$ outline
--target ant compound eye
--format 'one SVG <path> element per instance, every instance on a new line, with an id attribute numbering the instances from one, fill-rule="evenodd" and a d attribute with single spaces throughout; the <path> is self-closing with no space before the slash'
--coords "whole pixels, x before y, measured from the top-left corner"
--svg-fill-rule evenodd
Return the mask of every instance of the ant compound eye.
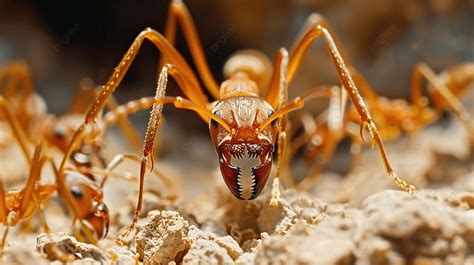
<path id="1" fill-rule="evenodd" d="M 72 186 L 71 190 L 71 194 L 77 199 L 82 199 L 84 195 L 81 189 L 79 188 L 81 187 L 76 186 Z"/>
<path id="2" fill-rule="evenodd" d="M 211 125 L 215 127 L 216 129 L 218 125 L 218 122 L 215 120 L 211 118 Z M 221 118 L 221 115 L 220 110 L 219 112 L 218 110 L 213 113 L 213 114 L 220 118 Z"/>
<path id="3" fill-rule="evenodd" d="M 267 112 L 268 118 L 270 118 L 274 113 L 275 112 L 271 109 L 270 108 Z M 272 121 L 271 124 L 272 126 L 276 126 L 276 125 L 278 121 L 278 119 L 276 119 Z"/>

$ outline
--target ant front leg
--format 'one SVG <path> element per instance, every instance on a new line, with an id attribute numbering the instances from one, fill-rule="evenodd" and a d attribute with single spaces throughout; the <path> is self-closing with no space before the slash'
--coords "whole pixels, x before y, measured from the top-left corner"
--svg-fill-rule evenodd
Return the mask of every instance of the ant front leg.
<path id="1" fill-rule="evenodd" d="M 290 81 L 293 77 L 305 53 L 313 42 L 320 37 L 322 37 L 338 74 L 343 87 L 347 92 L 356 109 L 360 116 L 361 122 L 361 133 L 364 127 L 367 127 L 374 142 L 378 147 L 381 156 L 386 170 L 389 175 L 401 189 L 411 193 L 416 192 L 416 188 L 402 180 L 395 172 L 390 164 L 378 130 L 351 76 L 348 68 L 345 63 L 340 51 L 337 46 L 327 22 L 323 17 L 318 14 L 314 14 L 309 17 L 301 35 L 292 52 L 289 59 L 287 80 Z M 295 102 L 295 106 L 304 103 Z"/>
<path id="2" fill-rule="evenodd" d="M 279 50 L 276 60 L 274 72 L 265 100 L 277 109 L 287 103 L 288 95 L 287 83 L 286 79 L 288 63 L 288 53 L 286 49 L 283 48 Z M 282 115 L 279 120 L 277 130 L 277 146 L 278 146 L 275 172 L 272 188 L 270 203 L 271 206 L 278 206 L 281 199 L 280 196 L 281 194 L 279 188 L 280 184 L 279 180 L 281 168 L 284 164 L 284 160 L 286 156 L 287 134 L 287 115 Z"/>
<path id="3" fill-rule="evenodd" d="M 274 179 L 272 187 L 272 196 L 270 200 L 270 206 L 278 206 L 280 199 L 279 180 L 282 167 L 289 165 L 286 162 L 289 156 L 287 148 L 289 122 L 287 117 L 287 113 L 293 110 L 291 103 L 288 103 L 288 86 L 287 82 L 288 60 L 288 53 L 286 49 L 282 48 L 277 55 L 276 59 L 274 72 L 265 100 L 274 106 L 277 112 L 272 115 L 273 119 L 278 118 L 277 137 L 278 145 L 276 165 Z M 329 86 L 321 86 L 310 92 L 305 98 L 310 99 L 328 95 Z M 286 184 L 289 185 L 294 186 L 294 182 L 290 174 L 285 174 L 286 178 Z M 270 124 L 271 120 L 267 120 L 257 131 L 261 131 Z"/>
<path id="4" fill-rule="evenodd" d="M 192 110 L 196 112 L 201 118 L 207 122 L 212 118 L 213 119 L 220 124 L 229 132 L 231 132 L 230 128 L 222 119 L 218 117 L 205 107 L 203 107 L 191 101 L 178 97 L 165 97 L 165 93 L 168 80 L 168 74 L 171 74 L 178 84 L 183 90 L 188 89 L 192 84 L 186 75 L 173 65 L 167 63 L 163 68 L 160 74 L 156 90 L 154 101 L 150 115 L 143 148 L 143 155 L 140 160 L 140 168 L 139 191 L 136 209 L 133 218 L 132 223 L 129 228 L 119 235 L 117 239 L 117 243 L 122 245 L 130 233 L 130 232 L 134 230 L 142 209 L 143 194 L 144 188 L 144 177 L 150 161 L 152 170 L 154 167 L 153 152 L 154 143 L 162 116 L 162 112 L 163 104 L 167 103 L 171 103 L 177 108 Z"/>

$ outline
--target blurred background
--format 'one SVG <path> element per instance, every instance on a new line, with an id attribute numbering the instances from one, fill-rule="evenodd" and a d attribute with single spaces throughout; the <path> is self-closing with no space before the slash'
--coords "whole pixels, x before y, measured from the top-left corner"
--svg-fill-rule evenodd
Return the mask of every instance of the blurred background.
<path id="1" fill-rule="evenodd" d="M 328 19 L 351 62 L 382 95 L 392 98 L 407 98 L 411 71 L 416 62 L 425 61 L 437 72 L 451 65 L 474 60 L 474 0 L 352 1 L 346 0 L 301 0 L 231 1 L 203 0 L 199 1 L 185 1 L 193 17 L 212 71 L 218 80 L 222 82 L 222 67 L 228 57 L 239 49 L 252 48 L 261 50 L 273 60 L 279 47 L 291 48 L 298 33 L 308 16 L 317 11 Z M 0 65 L 19 59 L 26 61 L 31 67 L 35 87 L 46 100 L 50 112 L 61 114 L 66 110 L 82 78 L 89 77 L 97 84 L 104 84 L 123 55 L 139 32 L 148 26 L 163 32 L 169 1 L 99 1 L 24 1 L 0 0 Z M 207 126 L 189 111 L 179 111 L 166 107 L 165 112 L 168 130 L 163 133 L 169 152 L 178 154 L 189 153 L 199 161 L 209 160 L 202 152 L 213 152 L 210 141 L 195 146 L 193 139 L 207 137 Z M 156 81 L 156 65 L 160 54 L 150 43 L 146 42 L 116 94 L 119 102 L 153 94 Z M 291 97 L 301 95 L 304 91 L 318 84 L 339 84 L 336 73 L 320 40 L 309 51 L 300 70 L 291 86 Z M 177 48 L 190 61 L 190 56 L 181 32 L 178 32 Z M 142 113 L 134 121 L 143 132 L 146 113 Z M 181 95 L 178 88 L 170 86 L 168 95 Z M 312 104 L 312 108 L 318 108 L 317 104 Z"/>

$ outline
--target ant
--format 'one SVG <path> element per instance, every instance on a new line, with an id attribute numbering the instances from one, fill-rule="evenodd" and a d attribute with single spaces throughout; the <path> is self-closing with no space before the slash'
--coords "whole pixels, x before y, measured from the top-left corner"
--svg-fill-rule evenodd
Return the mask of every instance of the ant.
<path id="1" fill-rule="evenodd" d="M 418 63 L 412 72 L 411 87 L 411 103 L 401 99 L 389 99 L 377 95 L 374 90 L 362 76 L 354 69 L 350 67 L 350 72 L 356 84 L 360 89 L 368 104 L 368 109 L 373 113 L 375 121 L 379 124 L 381 138 L 388 141 L 396 139 L 404 133 L 412 134 L 433 123 L 439 119 L 443 113 L 450 110 L 462 123 L 466 129 L 470 138 L 471 148 L 474 149 L 474 125 L 467 110 L 463 106 L 458 98 L 462 97 L 474 83 L 474 63 L 466 63 L 453 66 L 448 68 L 437 75 L 426 63 Z M 357 110 L 352 107 L 344 113 L 344 107 L 340 113 L 340 88 L 334 87 L 335 91 L 328 94 L 331 99 L 328 112 L 317 117 L 316 121 L 307 115 L 302 115 L 301 126 L 304 132 L 293 140 L 292 148 L 289 157 L 293 157 L 301 147 L 306 146 L 304 159 L 308 162 L 314 162 L 318 156 L 318 161 L 312 165 L 308 176 L 296 186 L 302 188 L 308 188 L 313 185 L 322 168 L 331 158 L 338 143 L 347 135 L 352 139 L 351 151 L 353 156 L 353 165 L 357 163 L 362 143 L 354 127 L 359 121 Z M 423 78 L 427 80 L 428 86 L 426 97 L 422 96 Z M 335 126 L 333 121 L 338 118 L 340 123 Z M 430 101 L 433 106 L 428 106 Z"/>
<path id="2" fill-rule="evenodd" d="M 275 177 L 273 183 L 271 205 L 278 205 L 280 199 L 279 184 L 279 172 L 287 140 L 287 114 L 301 108 L 308 100 L 322 96 L 321 90 L 315 90 L 304 96 L 288 101 L 288 88 L 307 49 L 317 39 L 322 38 L 333 62 L 342 84 L 360 115 L 361 127 L 367 127 L 382 156 L 387 173 L 401 189 L 411 193 L 416 192 L 416 188 L 399 178 L 392 168 L 386 155 L 379 132 L 353 80 L 333 33 L 326 20 L 318 14 L 314 14 L 309 17 L 290 55 L 285 48 L 281 48 L 277 54 L 269 87 L 265 95 L 259 95 L 259 82 L 265 74 L 272 71 L 265 67 L 261 56 L 255 56 L 248 53 L 238 53 L 230 58 L 224 66 L 226 80 L 219 86 L 210 71 L 192 18 L 186 6 L 179 0 L 171 1 L 164 35 L 150 28 L 143 30 L 136 38 L 115 69 L 70 142 L 59 168 L 60 175 L 64 174 L 65 164 L 84 137 L 89 125 L 98 123 L 101 111 L 122 80 L 145 40 L 152 42 L 161 53 L 164 65 L 159 75 L 155 96 L 145 137 L 140 169 L 139 195 L 132 223 L 128 229 L 119 235 L 117 242 L 122 245 L 124 240 L 135 227 L 142 207 L 144 179 L 148 163 L 154 164 L 153 153 L 154 142 L 162 116 L 163 104 L 173 104 L 176 108 L 194 111 L 205 122 L 209 125 L 210 135 L 216 151 L 221 174 L 231 193 L 237 198 L 243 200 L 251 200 L 257 198 L 268 180 L 272 167 L 273 153 L 278 145 Z M 178 25 L 183 29 L 184 35 L 200 77 L 208 91 L 216 101 L 209 102 L 202 89 L 197 77 L 183 57 L 174 47 L 175 38 Z M 182 90 L 186 98 L 165 96 L 169 74 Z"/>
<path id="3" fill-rule="evenodd" d="M 45 144 L 42 140 L 35 150 L 35 155 L 31 159 L 28 148 L 25 155 L 26 160 L 31 161 L 31 172 L 26 187 L 20 192 L 13 192 L 8 193 L 4 200 L 6 209 L 2 213 L 14 212 L 15 222 L 6 219 L 4 223 L 8 227 L 16 224 L 19 219 L 25 218 L 31 215 L 33 209 L 31 197 L 36 195 L 39 201 L 44 202 L 55 190 L 64 199 L 74 215 L 73 225 L 78 219 L 81 225 L 80 229 L 76 233 L 80 238 L 82 232 L 86 237 L 82 241 L 96 242 L 95 238 L 102 238 L 106 236 L 109 224 L 109 217 L 107 207 L 103 201 L 102 186 L 95 182 L 89 177 L 92 173 L 107 175 L 115 168 L 113 166 L 106 170 L 102 171 L 91 168 L 83 170 L 80 168 L 66 168 L 66 173 L 60 176 L 56 166 L 51 156 L 46 154 L 39 158 Z M 3 113 L 8 123 L 12 129 L 14 137 L 21 146 L 26 146 L 25 138 L 20 136 L 25 134 L 18 121 L 11 111 L 9 106 L 4 98 L 0 95 L 0 109 Z M 56 183 L 36 186 L 43 166 L 49 161 L 55 173 Z"/>
<path id="4" fill-rule="evenodd" d="M 132 144 L 139 142 L 135 128 L 130 124 L 125 116 L 118 116 L 113 114 L 118 105 L 112 97 L 106 105 L 112 113 L 107 116 L 114 116 L 113 121 L 102 127 L 101 134 L 94 133 L 94 129 L 90 133 L 90 137 L 84 140 L 72 153 L 69 159 L 74 166 L 65 168 L 67 173 L 60 176 L 57 171 L 57 181 L 62 183 L 61 187 L 66 187 L 58 191 L 73 211 L 74 215 L 74 221 L 79 220 L 82 226 L 79 232 L 85 232 L 85 237 L 81 241 L 96 242 L 95 238 L 103 238 L 107 235 L 109 218 L 107 206 L 102 202 L 102 189 L 107 179 L 111 175 L 133 180 L 133 176 L 124 174 L 120 175 L 112 172 L 116 167 L 126 159 L 140 162 L 140 158 L 134 155 L 126 154 L 116 155 L 108 165 L 102 155 L 102 137 L 107 126 L 117 123 Z M 66 151 L 68 143 L 77 126 L 79 119 L 83 119 L 83 110 L 87 105 L 87 100 L 96 97 L 97 91 L 90 79 L 83 79 L 80 85 L 79 90 L 67 114 L 58 117 L 48 114 L 44 111 L 39 115 L 32 117 L 26 127 L 35 128 L 31 130 L 37 132 L 36 137 L 40 136 L 40 141 L 44 141 L 62 152 Z M 1 108 L 24 155 L 32 166 L 32 162 L 29 156 L 28 143 L 35 140 L 29 138 L 14 112 L 20 113 L 21 111 L 10 106 L 5 98 L 0 95 L 0 102 Z M 18 80 L 24 80 L 18 84 L 30 84 L 30 75 L 27 65 L 21 62 L 15 62 L 0 69 L 12 75 L 7 81 L 16 85 Z M 27 89 L 23 86 L 17 86 L 26 94 L 25 98 L 34 97 L 45 104 L 41 97 L 31 92 L 31 88 Z M 157 170 L 153 170 L 156 175 L 161 178 L 165 185 L 174 191 L 173 183 Z M 14 85 L 7 83 L 5 91 L 11 91 Z M 96 236 L 90 230 L 84 228 L 90 225 Z M 101 176 L 100 182 L 96 178 L 96 174 Z M 12 95 L 15 93 L 9 92 L 4 95 Z M 10 97 L 11 102 L 15 97 Z"/>
<path id="5" fill-rule="evenodd" d="M 8 122 L 17 124 L 17 126 L 12 126 L 14 135 L 19 140 L 18 142 L 24 155 L 28 159 L 28 163 L 31 164 L 28 154 L 27 142 L 37 143 L 43 141 L 62 152 L 66 151 L 68 143 L 72 135 L 83 118 L 83 114 L 90 103 L 96 96 L 98 92 L 91 79 L 85 78 L 80 82 L 78 91 L 69 107 L 69 111 L 65 114 L 58 116 L 47 113 L 46 103 L 42 97 L 35 93 L 32 84 L 31 72 L 27 64 L 22 61 L 14 61 L 4 66 L 0 67 L 0 91 L 2 91 L 3 100 L 9 102 L 8 106 L 3 103 L 3 107 L 9 110 L 4 113 L 10 115 Z M 71 159 L 75 166 L 85 174 L 92 180 L 95 181 L 93 174 L 85 172 L 95 164 L 103 168 L 107 165 L 101 153 L 102 147 L 97 140 L 90 143 L 81 145 L 79 149 L 75 151 Z M 133 146 L 140 146 L 140 141 L 137 131 L 124 116 L 116 121 L 122 131 Z M 114 98 L 111 98 L 107 104 L 109 110 L 115 109 L 118 105 Z M 25 104 L 17 104 L 22 101 Z"/>

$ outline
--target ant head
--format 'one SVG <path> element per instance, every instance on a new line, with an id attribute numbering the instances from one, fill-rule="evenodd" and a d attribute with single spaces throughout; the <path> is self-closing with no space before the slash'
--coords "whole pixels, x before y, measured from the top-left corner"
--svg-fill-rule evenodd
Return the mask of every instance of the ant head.
<path id="1" fill-rule="evenodd" d="M 102 238 L 106 237 L 109 229 L 109 214 L 107 206 L 102 202 L 95 207 L 95 211 L 83 219 L 88 222 L 94 229 L 96 233 L 98 238 Z"/>
<path id="2" fill-rule="evenodd" d="M 47 128 L 43 128 L 44 133 L 48 139 L 48 142 L 52 143 L 63 152 L 67 152 L 68 145 L 74 134 L 77 129 L 81 124 L 83 120 L 83 115 L 69 114 L 71 115 L 65 115 L 58 118 L 51 115 L 47 118 Z"/>
<path id="3" fill-rule="evenodd" d="M 98 238 L 102 238 L 107 235 L 109 224 L 109 218 L 108 209 L 102 200 L 103 200 L 103 196 L 100 187 L 94 182 L 89 179 L 84 175 L 75 172 L 71 172 L 66 175 L 66 181 L 75 204 L 78 207 L 76 219 L 83 220 L 87 223 L 87 226 L 91 226 L 94 230 Z"/>
<path id="4" fill-rule="evenodd" d="M 258 97 L 232 97 L 217 102 L 213 108 L 213 114 L 226 123 L 230 129 L 230 132 L 214 119 L 211 119 L 210 126 L 210 133 L 218 155 L 221 173 L 227 186 L 233 195 L 240 199 L 248 200 L 256 198 L 261 192 L 268 179 L 271 170 L 272 162 L 272 156 L 274 148 L 277 130 L 276 126 L 277 124 L 276 120 L 269 126 L 260 131 L 258 129 L 274 112 L 271 106 L 262 99 Z"/>

